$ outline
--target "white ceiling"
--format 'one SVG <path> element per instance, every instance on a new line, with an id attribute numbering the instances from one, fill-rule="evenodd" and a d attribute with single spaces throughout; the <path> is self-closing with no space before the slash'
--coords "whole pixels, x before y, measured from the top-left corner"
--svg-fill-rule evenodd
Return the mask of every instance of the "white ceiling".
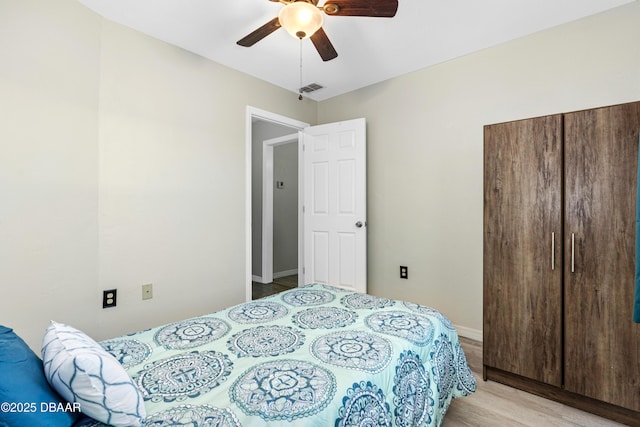
<path id="1" fill-rule="evenodd" d="M 309 98 L 319 101 L 523 36 L 638 0 L 400 0 L 396 16 L 392 18 L 325 16 L 323 27 L 338 53 L 338 58 L 327 62 L 321 60 L 310 40 L 298 41 L 281 28 L 249 48 L 238 46 L 235 42 L 276 16 L 282 4 L 265 0 L 77 0 L 106 18 L 225 65 L 297 93 L 300 83 L 300 51 L 302 47 L 302 85 L 317 83 L 325 87 L 309 94 Z"/>

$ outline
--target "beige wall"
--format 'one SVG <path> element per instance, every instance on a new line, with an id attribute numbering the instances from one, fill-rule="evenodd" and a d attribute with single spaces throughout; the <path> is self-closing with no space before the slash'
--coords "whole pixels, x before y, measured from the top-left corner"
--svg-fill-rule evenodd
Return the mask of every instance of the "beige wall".
<path id="1" fill-rule="evenodd" d="M 50 318 L 74 325 L 101 339 L 217 309 L 245 300 L 245 109 L 248 105 L 313 124 L 366 116 L 368 127 L 369 290 L 374 294 L 406 299 L 440 308 L 465 334 L 482 329 L 482 125 L 490 123 L 640 99 L 640 2 L 636 2 L 618 9 L 388 81 L 317 104 L 307 100 L 301 103 L 290 93 L 100 18 L 73 0 L 5 0 L 0 3 L 0 241 L 0 323 L 13 327 L 36 350 Z M 118 288 L 118 308 L 101 309 L 102 289 Z M 141 302 L 141 284 L 154 283 L 154 299 Z M 409 281 L 398 279 L 398 265 L 409 265 Z"/>
<path id="2" fill-rule="evenodd" d="M 369 291 L 374 294 L 410 300 L 439 308 L 465 333 L 477 334 L 482 328 L 483 125 L 498 122 L 640 100 L 640 1 L 614 10 L 479 52 L 322 102 L 319 106 L 318 123 L 366 116 L 368 127 L 368 231 Z M 409 280 L 399 280 L 399 265 L 409 265 Z"/>
<path id="3" fill-rule="evenodd" d="M 273 165 L 274 181 L 281 181 L 285 184 L 282 188 L 273 187 L 273 273 L 281 277 L 294 271 L 298 273 L 298 189 L 298 168 L 299 164 L 298 153 L 298 141 L 274 147 L 273 154 Z"/>
<path id="4" fill-rule="evenodd" d="M 245 189 L 246 163 L 245 118 L 247 105 L 314 124 L 318 105 L 311 101 L 299 102 L 294 94 L 100 18 L 73 0 L 3 0 L 0 4 L 0 174 L 0 323 L 14 328 L 35 349 L 39 350 L 43 332 L 51 319 L 79 327 L 98 340 L 211 311 L 245 300 Z M 118 288 L 118 307 L 102 310 L 102 289 Z M 141 284 L 154 283 L 154 299 L 141 301 Z"/>

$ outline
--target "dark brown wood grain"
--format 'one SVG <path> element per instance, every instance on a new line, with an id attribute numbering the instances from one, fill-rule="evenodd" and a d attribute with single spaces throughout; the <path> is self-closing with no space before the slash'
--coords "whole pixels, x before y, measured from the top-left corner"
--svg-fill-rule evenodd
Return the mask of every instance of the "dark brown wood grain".
<path id="1" fill-rule="evenodd" d="M 281 27 L 278 16 L 271 20 L 257 29 L 252 32 L 236 42 L 239 46 L 248 47 L 252 46 L 256 43 L 272 33 Z"/>
<path id="2" fill-rule="evenodd" d="M 338 55 L 334 47 L 330 41 L 323 28 L 319 28 L 311 37 L 311 40 L 323 61 L 328 61 L 333 59 L 337 57 Z"/>
<path id="3" fill-rule="evenodd" d="M 398 0 L 329 0 L 324 3 L 324 8 L 327 13 L 331 15 L 348 16 L 379 17 L 391 17 L 395 16 L 398 6 Z M 337 10 L 335 12 L 333 6 L 337 6 Z"/>
<path id="4" fill-rule="evenodd" d="M 484 344 L 483 357 L 485 365 L 555 386 L 562 385 L 562 262 L 561 258 L 562 226 L 562 115 L 544 117 L 484 126 L 484 252 L 483 263 L 484 301 Z M 554 268 L 551 263 L 552 233 L 555 233 Z"/>
<path id="5" fill-rule="evenodd" d="M 639 134 L 640 130 L 640 103 L 632 103 L 565 114 L 565 249 L 564 261 L 565 283 L 565 388 L 569 391 L 640 412 L 640 325 L 631 322 L 634 290 L 636 185 Z M 574 255 L 574 272 L 571 271 L 571 237 L 573 233 L 575 242 Z"/>
<path id="6" fill-rule="evenodd" d="M 637 180 L 638 139 L 640 132 L 640 102 L 494 125 L 485 126 L 484 253 L 484 377 L 506 383 L 632 425 L 640 425 L 640 325 L 632 322 L 635 257 L 635 216 Z M 544 241 L 550 227 L 556 230 L 556 275 L 538 267 L 537 260 L 546 258 Z"/>

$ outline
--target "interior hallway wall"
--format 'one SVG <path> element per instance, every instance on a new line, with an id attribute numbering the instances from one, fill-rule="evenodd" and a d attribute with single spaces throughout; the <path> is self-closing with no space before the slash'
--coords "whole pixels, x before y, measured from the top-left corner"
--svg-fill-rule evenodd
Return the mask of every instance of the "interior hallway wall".
<path id="1" fill-rule="evenodd" d="M 297 273 L 298 263 L 298 142 L 274 146 L 274 180 L 284 183 L 282 188 L 275 187 L 273 201 L 274 205 L 273 244 L 274 248 L 273 261 L 273 268 L 274 276 L 289 275 L 293 272 Z"/>
<path id="2" fill-rule="evenodd" d="M 263 142 L 266 140 L 295 133 L 297 130 L 272 122 L 261 120 L 253 123 L 252 128 L 252 193 L 251 197 L 252 203 L 252 275 L 256 277 L 261 277 L 262 273 L 262 207 L 263 181 L 262 177 L 263 173 Z"/>

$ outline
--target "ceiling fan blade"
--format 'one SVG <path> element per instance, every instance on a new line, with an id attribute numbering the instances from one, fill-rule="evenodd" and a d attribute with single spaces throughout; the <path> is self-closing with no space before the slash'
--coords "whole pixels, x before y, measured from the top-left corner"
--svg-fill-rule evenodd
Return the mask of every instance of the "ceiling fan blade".
<path id="1" fill-rule="evenodd" d="M 395 16 L 398 6 L 398 0 L 327 0 L 322 9 L 329 15 L 344 16 L 384 17 L 391 17 Z"/>
<path id="2" fill-rule="evenodd" d="M 267 23 L 257 29 L 238 41 L 237 42 L 238 45 L 246 47 L 250 47 L 270 34 L 281 27 L 280 26 L 278 16 Z"/>
<path id="3" fill-rule="evenodd" d="M 328 61 L 333 59 L 337 57 L 338 55 L 336 51 L 325 32 L 324 32 L 323 28 L 319 28 L 310 38 L 321 57 L 324 61 Z"/>

